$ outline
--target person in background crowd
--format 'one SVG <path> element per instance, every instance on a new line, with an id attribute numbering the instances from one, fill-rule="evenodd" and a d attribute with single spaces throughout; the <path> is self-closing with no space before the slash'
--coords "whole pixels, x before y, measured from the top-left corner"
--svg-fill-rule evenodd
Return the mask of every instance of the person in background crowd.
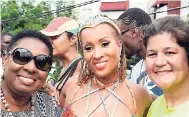
<path id="1" fill-rule="evenodd" d="M 26 30 L 19 33 L 12 38 L 7 48 L 6 54 L 3 58 L 3 68 L 4 70 L 2 82 L 0 86 L 0 104 L 1 102 L 0 109 L 1 113 L 0 114 L 1 117 L 60 117 L 63 111 L 56 103 L 55 98 L 50 96 L 47 94 L 39 91 L 45 83 L 49 71 L 50 71 L 52 63 L 52 57 L 53 49 L 50 41 L 48 41 L 47 37 L 41 33 L 37 31 L 30 30 Z"/>
<path id="2" fill-rule="evenodd" d="M 6 51 L 7 47 L 10 42 L 11 39 L 13 35 L 10 33 L 6 32 L 2 32 L 1 35 L 1 56 L 5 55 L 4 54 L 4 51 Z"/>
<path id="3" fill-rule="evenodd" d="M 3 73 L 2 64 L 2 53 L 0 51 L 0 81 L 1 83 L 1 78 Z M 3 25 L 1 21 L 1 34 L 3 30 Z M 1 40 L 1 42 L 2 42 L 2 41 Z M 2 44 L 1 43 L 1 45 L 2 45 Z"/>
<path id="4" fill-rule="evenodd" d="M 9 33 L 5 32 L 2 32 L 1 35 L 1 52 L 0 63 L 1 61 L 0 66 L 1 64 L 0 69 L 0 81 L 1 83 L 1 78 L 3 73 L 2 64 L 2 58 L 5 54 L 5 52 L 9 43 L 10 43 L 10 41 L 13 35 Z"/>
<path id="5" fill-rule="evenodd" d="M 141 84 L 146 87 L 151 94 L 156 94 L 151 96 L 155 97 L 153 98 L 162 94 L 162 90 L 157 87 L 149 78 L 146 72 L 145 61 L 144 62 L 146 51 L 145 47 L 143 43 L 142 27 L 146 25 L 148 25 L 152 23 L 152 21 L 150 17 L 146 12 L 139 8 L 130 8 L 127 10 L 122 14 L 121 14 L 117 20 L 117 24 L 119 27 L 121 31 L 121 39 L 123 43 L 125 46 L 125 52 L 127 57 L 130 57 L 134 55 L 140 56 L 141 60 L 132 68 L 131 72 L 131 76 L 130 80 L 134 82 L 134 83 Z"/>
<path id="6" fill-rule="evenodd" d="M 70 77 L 74 76 L 78 76 L 81 68 L 80 66 L 81 66 L 79 62 L 80 61 L 82 57 L 80 55 L 77 50 L 77 39 L 76 35 L 78 31 L 79 27 L 78 23 L 73 19 L 66 17 L 56 17 L 58 18 L 54 18 L 45 29 L 41 30 L 42 33 L 48 36 L 49 40 L 52 42 L 54 51 L 53 54 L 56 57 L 63 63 L 63 68 L 58 79 L 58 80 L 55 85 L 56 89 L 60 92 L 67 81 Z"/>
<path id="7" fill-rule="evenodd" d="M 144 35 L 145 45 L 147 50 L 146 59 L 146 68 L 149 76 L 154 83 L 162 89 L 163 89 L 164 95 L 160 96 L 155 100 L 151 106 L 147 117 L 189 117 L 189 86 L 188 88 L 189 82 L 189 28 L 189 24 L 183 21 L 180 17 L 174 16 L 166 16 L 168 17 L 161 18 L 157 20 L 150 25 L 146 27 L 144 31 Z"/>
<path id="8" fill-rule="evenodd" d="M 86 21 L 84 25 L 81 28 L 78 34 L 79 42 L 81 46 L 80 50 L 84 58 L 82 62 L 82 69 L 79 78 L 71 78 L 65 85 L 60 100 L 60 105 L 66 109 L 65 114 L 61 117 L 73 117 L 77 116 L 82 117 L 139 117 L 145 117 L 149 107 L 152 103 L 152 99 L 150 95 L 147 90 L 140 85 L 132 83 L 126 80 L 126 59 L 122 42 L 120 39 L 120 30 L 114 21 L 105 16 L 99 15 L 93 17 Z"/>

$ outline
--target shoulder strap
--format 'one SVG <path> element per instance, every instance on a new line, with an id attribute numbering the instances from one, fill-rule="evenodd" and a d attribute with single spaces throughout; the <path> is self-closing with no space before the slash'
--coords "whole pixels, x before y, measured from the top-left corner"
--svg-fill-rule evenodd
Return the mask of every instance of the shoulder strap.
<path id="1" fill-rule="evenodd" d="M 71 76 L 73 76 L 74 73 L 77 67 L 78 62 L 83 58 L 81 57 L 79 57 L 73 61 L 67 68 L 64 72 L 62 76 L 60 77 L 55 85 L 55 88 L 59 91 L 61 91 L 63 87 L 67 81 Z"/>

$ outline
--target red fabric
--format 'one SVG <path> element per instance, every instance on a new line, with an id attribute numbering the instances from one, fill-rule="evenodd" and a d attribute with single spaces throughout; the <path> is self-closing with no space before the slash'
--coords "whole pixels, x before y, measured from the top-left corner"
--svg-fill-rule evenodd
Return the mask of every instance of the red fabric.
<path id="1" fill-rule="evenodd" d="M 62 117 L 76 117 L 73 113 L 70 107 L 66 107 L 66 112 L 65 110 Z"/>
<path id="2" fill-rule="evenodd" d="M 58 28 L 64 24 L 66 22 L 73 19 L 66 17 L 57 17 L 53 19 L 44 30 L 44 31 L 48 32 L 52 32 L 56 30 L 58 29 L 56 28 Z"/>
<path id="3" fill-rule="evenodd" d="M 102 2 L 100 8 L 101 11 L 106 11 L 119 10 L 124 10 L 128 9 L 128 1 L 122 1 L 120 2 Z"/>

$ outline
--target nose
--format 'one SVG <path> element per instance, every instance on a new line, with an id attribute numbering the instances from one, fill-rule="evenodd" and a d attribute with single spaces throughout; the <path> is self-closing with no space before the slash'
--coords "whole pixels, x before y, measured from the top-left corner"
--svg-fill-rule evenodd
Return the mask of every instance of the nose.
<path id="1" fill-rule="evenodd" d="M 157 67 L 161 67 L 166 65 L 167 64 L 167 60 L 166 60 L 164 55 L 162 54 L 158 54 L 155 61 L 155 66 Z"/>
<path id="2" fill-rule="evenodd" d="M 103 53 L 102 49 L 98 48 L 95 48 L 95 52 L 93 57 L 96 59 L 100 59 L 103 55 Z"/>
<path id="3" fill-rule="evenodd" d="M 32 73 L 36 72 L 37 68 L 35 64 L 35 61 L 32 59 L 30 62 L 24 65 L 24 70 L 28 72 L 28 73 Z"/>

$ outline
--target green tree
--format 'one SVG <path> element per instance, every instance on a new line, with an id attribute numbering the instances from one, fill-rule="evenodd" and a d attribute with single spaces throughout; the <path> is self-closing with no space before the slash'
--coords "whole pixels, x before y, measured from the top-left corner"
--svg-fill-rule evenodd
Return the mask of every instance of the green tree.
<path id="1" fill-rule="evenodd" d="M 52 10 L 51 7 L 52 1 L 42 1 L 37 4 L 33 4 L 36 3 L 35 0 L 21 0 L 20 2 L 16 2 L 15 0 L 5 0 L 0 2 L 1 4 L 1 19 L 4 24 L 4 31 L 6 32 L 10 32 L 14 34 L 15 34 L 22 30 L 27 29 L 31 29 L 40 30 L 42 29 L 53 19 L 54 15 L 57 16 L 64 16 L 71 17 L 75 19 L 76 17 L 76 13 L 74 9 L 68 9 L 69 6 L 74 4 L 74 1 L 67 0 L 59 1 L 56 2 L 56 9 L 55 11 Z M 58 59 L 54 58 L 53 60 L 56 65 L 57 66 L 53 66 L 55 70 L 55 73 L 53 73 L 52 78 L 56 80 L 58 77 L 60 73 L 62 68 L 61 63 Z M 62 11 L 63 8 L 68 8 L 63 10 Z M 56 14 L 53 13 L 56 11 Z"/>
<path id="2" fill-rule="evenodd" d="M 10 31 L 12 32 L 14 28 L 15 29 L 20 30 L 21 27 L 19 27 L 20 23 L 19 25 L 20 22 L 10 22 L 10 20 L 19 18 L 20 13 L 19 11 L 19 7 L 17 3 L 16 5 L 16 1 L 7 1 L 9 2 L 2 1 L 1 4 L 1 20 L 4 21 L 2 20 L 7 20 L 7 22 L 2 22 L 7 25 L 4 26 L 6 26 L 4 30 L 7 32 L 11 32 Z M 6 23 L 9 22 L 11 23 Z"/>
<path id="3" fill-rule="evenodd" d="M 19 4 L 14 0 L 10 1 L 2 1 L 1 18 L 2 21 L 5 25 L 5 30 L 6 32 L 10 32 L 14 34 L 24 29 L 31 29 L 40 30 L 52 20 L 53 16 L 51 12 L 50 5 L 46 2 L 42 1 L 38 4 L 36 5 L 32 4 L 35 2 L 31 1 L 23 2 L 19 2 Z"/>
<path id="4" fill-rule="evenodd" d="M 76 10 L 73 9 L 73 5 L 76 3 L 72 0 L 70 1 L 71 0 L 67 1 L 69 0 L 63 0 L 61 1 L 57 1 L 56 4 L 56 16 L 63 16 L 70 17 L 76 20 L 77 13 Z"/>

